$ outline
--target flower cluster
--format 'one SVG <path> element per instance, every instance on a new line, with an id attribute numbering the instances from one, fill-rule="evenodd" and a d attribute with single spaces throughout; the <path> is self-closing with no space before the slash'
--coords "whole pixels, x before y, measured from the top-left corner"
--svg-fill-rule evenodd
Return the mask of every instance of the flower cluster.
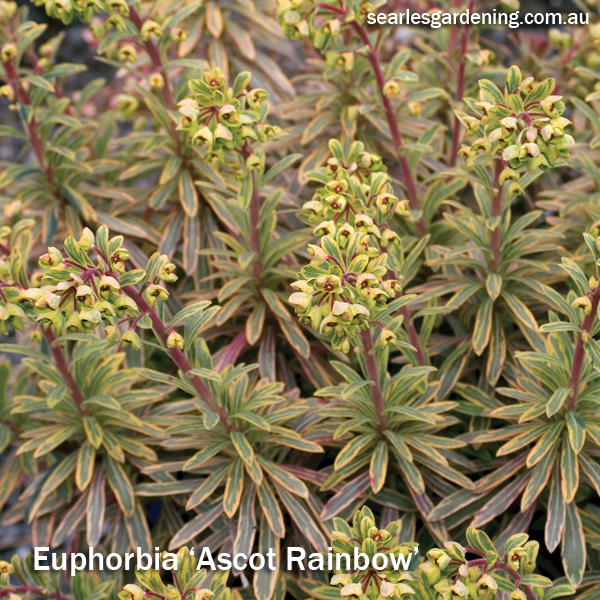
<path id="1" fill-rule="evenodd" d="M 539 543 L 535 541 L 528 541 L 528 534 L 516 534 L 506 542 L 503 560 L 485 533 L 470 526 L 467 537 L 468 541 L 472 547 L 465 548 L 454 542 L 446 543 L 444 549 L 435 548 L 427 553 L 427 560 L 417 566 L 428 584 L 434 588 L 436 600 L 451 600 L 458 598 L 465 600 L 494 600 L 501 585 L 507 583 L 506 574 L 514 578 L 514 589 L 509 596 L 509 600 L 526 600 L 525 587 L 542 589 L 551 585 L 551 581 L 539 575 L 531 575 L 535 569 Z M 465 555 L 470 553 L 480 557 L 474 560 L 467 560 Z"/>
<path id="2" fill-rule="evenodd" d="M 123 289 L 145 279 L 142 297 L 151 308 L 168 298 L 168 291 L 159 283 L 176 281 L 175 267 L 166 257 L 155 254 L 150 260 L 147 273 L 142 270 L 125 271 L 124 263 L 129 257 L 129 253 L 123 246 L 123 236 L 108 238 L 108 229 L 102 226 L 95 236 L 87 227 L 78 242 L 72 237 L 67 238 L 64 245 L 66 257 L 56 248 L 49 248 L 47 253 L 40 258 L 39 263 L 44 270 L 40 286 L 25 290 L 20 294 L 33 308 L 36 314 L 36 320 L 45 330 L 51 327 L 58 333 L 88 333 L 105 324 L 104 333 L 110 342 L 116 339 L 118 326 L 131 321 L 131 327 L 121 338 L 121 345 L 139 349 L 141 343 L 135 327 L 149 327 L 150 323 L 147 315 Z M 98 256 L 95 262 L 89 256 L 91 250 Z M 182 345 L 184 340 L 174 340 L 175 345 Z"/>
<path id="3" fill-rule="evenodd" d="M 182 117 L 177 129 L 186 131 L 192 144 L 206 146 L 210 156 L 223 160 L 224 151 L 242 148 L 246 144 L 258 140 L 262 142 L 276 138 L 281 134 L 281 128 L 264 123 L 268 109 L 267 92 L 261 89 L 246 90 L 251 77 L 249 72 L 240 73 L 236 78 L 232 88 L 227 87 L 225 78 L 220 69 L 216 68 L 212 71 L 206 72 L 200 78 L 189 81 L 189 88 L 194 94 L 179 102 L 179 111 Z M 252 155 L 247 157 L 247 169 L 259 168 L 260 159 Z"/>
<path id="4" fill-rule="evenodd" d="M 460 152 L 467 158 L 474 158 L 481 149 L 491 156 L 499 155 L 513 170 L 524 166 L 531 173 L 537 170 L 546 171 L 556 165 L 556 160 L 561 157 L 568 157 L 575 142 L 572 137 L 564 132 L 570 121 L 562 116 L 566 107 L 561 96 L 552 95 L 555 85 L 554 79 L 549 79 L 536 83 L 532 77 L 524 79 L 518 67 L 513 66 L 509 69 L 504 95 L 494 83 L 486 79 L 480 80 L 480 101 L 466 100 L 470 107 L 481 115 L 478 119 L 459 112 L 458 116 L 472 133 L 483 127 L 484 136 L 478 139 L 470 146 L 463 146 Z M 516 174 L 510 174 L 515 178 Z"/>
<path id="5" fill-rule="evenodd" d="M 15 1 L 0 0 L 0 22 L 4 22 L 9 20 L 16 12 L 17 8 L 17 5 Z"/>
<path id="6" fill-rule="evenodd" d="M 368 329 L 378 310 L 384 309 L 389 299 L 394 298 L 401 289 L 400 281 L 383 278 L 387 275 L 387 256 L 376 246 L 372 245 L 369 233 L 357 231 L 352 233 L 344 246 L 337 242 L 331 234 L 323 235 L 320 246 L 308 245 L 313 258 L 310 263 L 301 270 L 297 281 L 291 284 L 297 291 L 291 295 L 289 301 L 294 305 L 301 322 L 311 325 L 315 331 L 328 335 L 332 334 L 333 349 L 349 352 L 351 344 L 350 337 Z M 383 345 L 395 342 L 394 333 L 386 331 L 379 339 Z"/>
<path id="7" fill-rule="evenodd" d="M 36 6 L 44 6 L 47 14 L 51 17 L 61 20 L 65 24 L 69 24 L 75 19 L 88 23 L 96 12 L 109 11 L 113 2 L 101 0 L 32 0 Z"/>
<path id="8" fill-rule="evenodd" d="M 390 229 L 388 223 L 395 213 L 405 217 L 410 216 L 407 210 L 407 200 L 399 201 L 393 193 L 391 181 L 379 156 L 365 152 L 363 142 L 354 142 L 346 154 L 338 140 L 333 139 L 328 143 L 332 155 L 328 160 L 325 168 L 306 174 L 309 179 L 326 185 L 318 189 L 312 199 L 304 204 L 303 208 L 310 224 L 315 225 L 314 234 L 320 236 L 327 234 L 335 238 L 341 248 L 345 248 L 354 233 L 365 233 L 373 236 L 381 248 L 400 242 L 398 234 Z"/>
<path id="9" fill-rule="evenodd" d="M 323 50 L 329 46 L 333 39 L 350 23 L 354 21 L 361 24 L 365 23 L 367 15 L 386 2 L 381 1 L 367 2 L 360 0 L 348 0 L 343 3 L 343 8 L 316 5 L 312 2 L 304 0 L 277 0 L 278 9 L 277 15 L 284 34 L 291 39 L 295 40 L 307 37 L 318 50 Z M 348 59 L 351 52 L 339 55 L 343 59 Z"/>
<path id="10" fill-rule="evenodd" d="M 376 553 L 385 556 L 387 568 L 381 570 L 372 568 L 360 570 L 336 570 L 330 584 L 340 586 L 340 595 L 344 597 L 377 600 L 388 598 L 396 600 L 408 600 L 416 592 L 409 583 L 414 577 L 406 570 L 400 570 L 393 567 L 392 556 L 396 557 L 396 564 L 400 564 L 398 558 L 402 555 L 405 564 L 409 563 L 417 547 L 415 543 L 398 543 L 401 530 L 401 521 L 395 521 L 381 529 L 377 527 L 375 518 L 370 508 L 364 507 L 354 514 L 352 526 L 338 518 L 334 519 L 335 530 L 332 534 L 333 538 L 331 545 L 334 552 L 354 556 L 355 549 L 367 556 L 371 565 Z M 384 564 L 382 557 L 376 557 L 380 564 Z M 340 560 L 340 567 L 345 567 L 344 560 Z"/>
<path id="11" fill-rule="evenodd" d="M 231 596 L 231 590 L 225 586 L 229 572 L 225 570 L 220 571 L 213 577 L 207 577 L 207 571 L 196 567 L 197 563 L 196 559 L 187 547 L 182 547 L 177 553 L 176 558 L 164 558 L 165 554 L 161 554 L 161 559 L 175 568 L 171 571 L 173 583 L 163 582 L 159 573 L 151 569 L 147 572 L 140 570 L 136 571 L 137 584 L 126 584 L 118 594 L 119 600 L 142 600 L 147 597 L 152 597 L 158 594 L 157 589 L 164 593 L 164 597 L 174 600 L 194 599 L 199 600 L 228 600 Z"/>

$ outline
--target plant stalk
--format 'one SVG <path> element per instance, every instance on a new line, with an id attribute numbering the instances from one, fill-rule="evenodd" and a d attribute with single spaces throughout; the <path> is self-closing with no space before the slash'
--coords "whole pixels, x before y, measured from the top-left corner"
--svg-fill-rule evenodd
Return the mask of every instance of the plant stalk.
<path id="1" fill-rule="evenodd" d="M 410 340 L 411 345 L 415 348 L 415 352 L 418 364 L 421 366 L 427 366 L 427 360 L 425 354 L 415 327 L 411 320 L 411 316 L 407 306 L 400 307 L 400 313 L 404 319 L 404 325 Z"/>
<path id="2" fill-rule="evenodd" d="M 45 164 L 43 143 L 37 131 L 37 124 L 35 118 L 33 117 L 25 124 L 34 153 L 42 171 L 44 171 L 48 184 L 52 189 L 54 186 L 54 174 L 51 166 Z M 23 105 L 29 106 L 31 101 L 28 92 L 22 88 L 19 84 L 20 79 L 16 67 L 10 60 L 2 63 L 6 73 L 8 83 L 14 91 L 18 102 Z"/>
<path id="3" fill-rule="evenodd" d="M 598 284 L 592 294 L 591 299 L 591 310 L 590 314 L 586 315 L 582 324 L 581 331 L 578 335 L 573 358 L 572 366 L 572 370 L 568 385 L 572 392 L 566 402 L 566 407 L 568 411 L 574 410 L 579 390 L 580 380 L 585 354 L 583 335 L 585 334 L 589 335 L 595 320 L 597 318 L 598 306 L 600 302 L 600 284 Z"/>
<path id="4" fill-rule="evenodd" d="M 161 91 L 161 95 L 166 108 L 171 111 L 175 111 L 177 107 L 174 100 L 168 76 L 159 51 L 152 39 L 144 40 L 144 46 L 154 68 L 162 74 L 164 81 L 164 85 Z M 143 25 L 143 20 L 133 5 L 129 5 L 129 17 L 140 33 Z M 180 135 L 176 128 L 175 123 L 171 122 L 171 134 L 177 146 L 177 153 L 180 157 L 183 154 Z"/>
<path id="5" fill-rule="evenodd" d="M 30 594 L 33 596 L 49 598 L 53 600 L 72 600 L 70 597 L 38 587 L 24 585 L 20 586 L 16 586 L 3 589 L 0 590 L 0 598 L 8 596 L 12 594 Z"/>
<path id="6" fill-rule="evenodd" d="M 469 22 L 462 26 L 462 37 L 459 58 L 459 68 L 457 76 L 456 103 L 460 104 L 464 98 L 466 52 L 468 44 L 469 30 Z M 460 138 L 460 129 L 461 125 L 459 119 L 455 115 L 451 151 L 449 158 L 449 166 L 454 167 L 456 163 Z M 472 13 L 474 9 L 474 0 L 469 0 L 468 10 Z"/>
<path id="7" fill-rule="evenodd" d="M 387 426 L 386 418 L 384 412 L 384 405 L 379 375 L 376 361 L 373 349 L 371 333 L 370 329 L 361 331 L 361 335 L 363 346 L 363 354 L 366 365 L 368 377 L 373 383 L 371 389 L 375 414 L 378 424 L 378 428 L 380 433 L 386 430 Z"/>
<path id="8" fill-rule="evenodd" d="M 144 46 L 152 63 L 153 67 L 161 72 L 165 80 L 165 84 L 161 91 L 161 92 L 166 108 L 170 110 L 176 110 L 176 108 L 168 78 L 166 76 L 165 69 L 158 49 L 154 42 L 150 39 L 144 42 Z M 143 20 L 133 5 L 129 5 L 129 17 L 140 33 L 143 25 Z"/>
<path id="9" fill-rule="evenodd" d="M 420 366 L 427 366 L 427 359 L 415 327 L 411 320 L 411 316 L 407 306 L 403 306 L 398 310 L 403 317 L 403 324 L 408 335 L 411 344 L 415 349 L 417 361 Z M 388 270 L 388 277 L 391 279 L 398 279 L 394 271 Z M 396 299 L 402 296 L 404 292 L 400 291 L 396 293 Z"/>
<path id="10" fill-rule="evenodd" d="M 505 563 L 505 562 L 497 560 L 490 569 L 491 570 L 499 569 L 505 572 L 519 584 L 522 578 L 520 574 Z M 522 589 L 529 600 L 538 600 L 537 596 L 529 585 L 523 584 L 521 589 Z M 486 557 L 478 560 L 467 561 L 467 566 L 484 566 L 487 562 Z M 471 548 L 465 548 L 465 553 L 470 553 L 484 556 L 483 553 Z"/>
<path id="11" fill-rule="evenodd" d="M 50 328 L 42 332 L 47 343 L 59 372 L 65 384 L 71 391 L 73 401 L 79 413 L 83 415 L 85 412 L 82 406 L 85 399 L 71 373 L 62 350 L 59 345 L 55 345 L 56 339 L 54 331 Z"/>
<path id="12" fill-rule="evenodd" d="M 372 44 L 364 27 L 353 20 L 352 25 L 368 49 L 368 57 L 374 72 L 388 123 L 397 158 L 403 171 L 405 185 L 406 185 L 408 198 L 412 209 L 416 211 L 421 211 L 422 207 L 418 197 L 415 180 L 412 173 L 407 157 L 400 150 L 404 144 L 401 134 L 399 130 L 395 113 L 390 100 L 384 93 L 385 78 L 381 66 L 377 52 Z M 426 235 L 426 225 L 422 213 L 417 223 L 417 230 L 420 236 Z"/>
<path id="13" fill-rule="evenodd" d="M 494 172 L 493 189 L 497 190 L 492 199 L 491 217 L 500 217 L 500 222 L 496 228 L 490 233 L 490 249 L 492 253 L 492 259 L 490 263 L 490 270 L 495 273 L 501 264 L 501 235 L 502 225 L 501 220 L 503 212 L 503 189 L 499 182 L 499 177 L 504 167 L 503 160 L 495 160 Z"/>
<path id="14" fill-rule="evenodd" d="M 135 302 L 141 312 L 147 314 L 150 318 L 155 331 L 173 361 L 182 372 L 187 373 L 194 369 L 188 360 L 179 348 L 167 348 L 167 338 L 172 331 L 160 318 L 155 308 L 149 305 L 140 292 L 134 287 L 130 285 L 122 288 L 123 292 Z M 227 431 L 233 431 L 233 427 L 228 421 L 230 415 L 226 409 L 220 406 L 217 399 L 198 375 L 192 375 L 189 379 L 202 399 L 209 407 L 214 412 L 218 414 L 221 422 Z M 112 273 L 108 273 L 114 277 L 118 277 L 118 274 Z"/>

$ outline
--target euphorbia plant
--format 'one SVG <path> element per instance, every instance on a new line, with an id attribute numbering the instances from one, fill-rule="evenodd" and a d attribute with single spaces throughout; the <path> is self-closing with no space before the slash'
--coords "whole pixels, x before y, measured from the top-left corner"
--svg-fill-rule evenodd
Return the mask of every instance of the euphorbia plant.
<path id="1" fill-rule="evenodd" d="M 500 600 L 545 600 L 574 593 L 595 598 L 600 459 L 595 397 L 598 385 L 598 243 L 600 212 L 597 17 L 584 28 L 493 38 L 474 24 L 393 35 L 394 28 L 367 24 L 367 14 L 396 7 L 360 2 L 160 2 L 40 2 L 52 18 L 90 23 L 84 40 L 114 71 L 104 80 L 72 80 L 83 67 L 59 62 L 62 36 L 41 40 L 45 28 L 30 21 L 25 7 L 0 0 L 0 134 L 13 144 L 0 148 L 0 351 L 12 358 L 0 364 L 0 525 L 23 524 L 32 530 L 32 544 L 78 552 L 92 545 L 101 552 L 136 548 L 180 551 L 182 574 L 82 574 L 70 582 L 31 571 L 31 560 L 1 563 L 0 596 L 146 599 L 335 597 Z M 246 553 L 301 546 L 308 553 L 327 552 L 329 539 L 335 553 L 360 550 L 410 559 L 410 567 L 356 572 L 319 573 L 235 570 L 212 577 L 195 569 L 191 546 Z M 459 11 L 455 1 L 413 1 L 409 9 Z M 469 10 L 517 10 L 516 2 L 474 3 Z"/>

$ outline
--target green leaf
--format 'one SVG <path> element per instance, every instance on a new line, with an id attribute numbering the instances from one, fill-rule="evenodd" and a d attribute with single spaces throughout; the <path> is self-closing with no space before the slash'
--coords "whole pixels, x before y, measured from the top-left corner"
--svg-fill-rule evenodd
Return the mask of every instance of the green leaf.
<path id="1" fill-rule="evenodd" d="M 233 445 L 238 454 L 241 458 L 247 465 L 251 465 L 255 461 L 255 456 L 254 451 L 251 445 L 247 439 L 242 433 L 236 431 L 230 432 L 230 437 Z"/>
<path id="2" fill-rule="evenodd" d="M 99 470 L 94 477 L 88 493 L 88 498 L 86 508 L 86 521 L 87 543 L 91 546 L 97 546 L 101 539 L 104 520 L 106 502 L 105 491 L 105 477 L 103 471 Z"/>
<path id="3" fill-rule="evenodd" d="M 91 445 L 94 449 L 98 449 L 102 444 L 103 436 L 103 432 L 101 427 L 98 422 L 94 417 L 88 416 L 84 416 L 82 419 L 83 424 L 86 435 Z"/>
<path id="4" fill-rule="evenodd" d="M 152 553 L 152 541 L 145 512 L 137 502 L 134 512 L 131 516 L 126 516 L 124 520 L 130 543 L 132 548 L 140 548 L 141 552 Z M 149 579 L 147 575 L 147 581 Z"/>
<path id="5" fill-rule="evenodd" d="M 169 550 L 177 550 L 188 542 L 196 537 L 212 524 L 223 512 L 223 503 L 221 499 L 217 499 L 215 504 L 209 507 L 196 517 L 184 525 L 173 537 L 169 545 Z"/>
<path id="6" fill-rule="evenodd" d="M 186 505 L 186 510 L 191 510 L 203 502 L 221 485 L 229 471 L 231 464 L 227 464 L 213 472 L 210 476 L 206 478 L 203 482 L 190 496 Z"/>
<path id="7" fill-rule="evenodd" d="M 495 301 L 498 297 L 502 289 L 502 276 L 496 273 L 492 273 L 488 275 L 486 282 L 486 288 L 489 296 L 492 301 Z"/>
<path id="8" fill-rule="evenodd" d="M 135 509 L 135 503 L 133 487 L 122 466 L 110 456 L 105 456 L 104 461 L 106 476 L 109 484 L 121 509 L 126 516 L 132 516 Z"/>
<path id="9" fill-rule="evenodd" d="M 537 332 L 538 328 L 537 323 L 530 310 L 526 307 L 524 303 L 514 295 L 505 291 L 502 296 L 515 316 L 524 326 Z"/>
<path id="10" fill-rule="evenodd" d="M 275 587 L 277 582 L 279 568 L 279 540 L 272 531 L 264 515 L 261 521 L 259 530 L 260 532 L 259 537 L 258 552 L 264 556 L 270 551 L 274 551 L 276 557 L 275 562 L 276 570 L 272 571 L 267 568 L 260 569 L 255 573 L 253 582 L 254 592 L 256 600 L 271 600 L 274 596 Z"/>
<path id="11" fill-rule="evenodd" d="M 266 311 L 266 304 L 262 302 L 257 305 L 251 313 L 246 322 L 246 339 L 250 345 L 254 345 L 258 340 L 262 334 Z"/>
<path id="12" fill-rule="evenodd" d="M 385 414 L 391 413 L 398 414 L 405 418 L 405 420 L 411 420 L 423 422 L 431 424 L 435 424 L 436 422 L 435 418 L 422 410 L 408 406 L 393 406 L 384 410 Z"/>
<path id="13" fill-rule="evenodd" d="M 487 79 L 480 79 L 479 82 L 479 86 L 483 96 L 486 102 L 493 104 L 500 104 L 505 105 L 506 101 L 502 93 L 499 89 L 491 80 Z"/>
<path id="14" fill-rule="evenodd" d="M 546 409 L 546 413 L 548 417 L 555 415 L 563 406 L 565 402 L 568 397 L 573 391 L 569 388 L 558 388 L 552 395 L 547 404 Z"/>
<path id="15" fill-rule="evenodd" d="M 234 460 L 227 476 L 224 499 L 223 502 L 223 509 L 226 515 L 231 518 L 238 509 L 244 487 L 244 462 L 239 458 Z"/>
<path id="16" fill-rule="evenodd" d="M 169 325 L 173 327 L 193 316 L 198 313 L 203 311 L 207 307 L 211 306 L 211 301 L 207 300 L 202 300 L 193 303 L 185 307 L 178 312 L 173 316 L 169 322 Z"/>
<path id="17" fill-rule="evenodd" d="M 309 495 L 308 489 L 302 481 L 287 471 L 271 461 L 259 455 L 258 457 L 258 461 L 272 480 L 293 494 L 307 499 Z"/>
<path id="18" fill-rule="evenodd" d="M 568 432 L 564 432 L 563 439 L 561 457 L 561 486 L 562 492 L 565 502 L 569 503 L 573 501 L 579 485 L 579 465 L 576 454 L 573 449 L 569 441 Z"/>
<path id="19" fill-rule="evenodd" d="M 182 205 L 182 207 L 188 217 L 196 217 L 198 210 L 198 196 L 192 177 L 187 169 L 181 171 L 178 182 L 179 197 Z"/>
<path id="20" fill-rule="evenodd" d="M 586 423 L 582 416 L 573 411 L 568 411 L 566 414 L 566 418 L 569 442 L 574 452 L 578 455 L 581 450 L 585 442 L 586 434 Z"/>
<path id="21" fill-rule="evenodd" d="M 548 333 L 568 331 L 580 332 L 581 328 L 578 326 L 571 323 L 565 322 L 554 322 L 545 324 L 539 327 L 538 331 L 542 333 Z"/>
<path id="22" fill-rule="evenodd" d="M 545 528 L 545 539 L 548 550 L 552 553 L 557 548 L 562 536 L 565 520 L 565 502 L 561 490 L 558 461 L 554 466 L 551 482 L 550 491 L 548 502 L 547 517 Z"/>
<path id="23" fill-rule="evenodd" d="M 369 473 L 370 475 L 370 483 L 374 493 L 380 492 L 385 482 L 388 468 L 388 449 L 386 441 L 380 441 L 376 447 L 371 460 Z"/>
<path id="24" fill-rule="evenodd" d="M 40 492 L 40 497 L 46 497 L 50 494 L 64 481 L 69 477 L 76 467 L 78 452 L 74 451 L 67 456 L 60 462 L 55 465 L 50 475 L 45 481 Z"/>
<path id="25" fill-rule="evenodd" d="M 543 600 L 554 600 L 557 598 L 572 595 L 576 593 L 575 588 L 568 584 L 559 584 L 552 587 L 552 588 L 546 591 L 543 597 Z"/>
<path id="26" fill-rule="evenodd" d="M 341 469 L 349 463 L 361 453 L 365 452 L 366 448 L 370 446 L 376 437 L 374 433 L 369 433 L 357 436 L 346 444 L 336 457 L 334 464 L 335 469 Z"/>
<path id="27" fill-rule="evenodd" d="M 536 574 L 529 574 L 531 575 L 526 575 L 522 578 L 520 583 L 523 585 L 526 585 L 538 587 L 552 587 L 552 581 L 546 577 Z"/>
<path id="28" fill-rule="evenodd" d="M 94 469 L 96 453 L 94 448 L 89 441 L 85 441 L 82 445 L 78 453 L 77 460 L 75 479 L 76 484 L 78 489 L 82 491 L 86 489 L 91 481 L 94 473 Z"/>
<path id="29" fill-rule="evenodd" d="M 292 495 L 281 486 L 275 484 L 277 492 L 280 497 L 290 516 L 298 528 L 309 541 L 317 552 L 324 552 L 328 546 L 326 539 L 316 523 L 315 519 L 311 516 L 298 498 Z"/>
<path id="30" fill-rule="evenodd" d="M 580 453 L 578 457 L 580 465 L 583 470 L 585 474 L 591 482 L 598 495 L 600 495 L 600 466 L 592 457 L 588 458 L 585 453 Z"/>
<path id="31" fill-rule="evenodd" d="M 143 280 L 146 275 L 145 271 L 141 269 L 137 269 L 126 272 L 118 280 L 121 287 L 132 286 L 138 283 Z"/>
<path id="32" fill-rule="evenodd" d="M 262 483 L 256 487 L 263 514 L 268 523 L 271 530 L 278 538 L 283 538 L 285 534 L 285 526 L 282 513 L 280 508 L 279 503 L 266 479 L 264 477 Z"/>
<path id="33" fill-rule="evenodd" d="M 279 161 L 268 170 L 264 175 L 261 182 L 263 186 L 268 185 L 276 176 L 303 156 L 302 154 L 290 154 L 284 158 Z"/>
<path id="34" fill-rule="evenodd" d="M 202 466 L 211 458 L 226 448 L 230 447 L 230 440 L 225 440 L 225 441 L 213 443 L 206 448 L 193 455 L 183 466 L 182 471 L 189 471 Z"/>
<path id="35" fill-rule="evenodd" d="M 586 565 L 586 543 L 580 516 L 577 507 L 574 502 L 566 505 L 566 516 L 561 548 L 561 557 L 564 570 L 569 581 L 574 587 L 578 587 L 582 581 Z"/>
<path id="36" fill-rule="evenodd" d="M 354 502 L 370 488 L 370 477 L 369 473 L 363 473 L 356 478 L 343 485 L 336 494 L 329 499 L 325 505 L 320 515 L 321 522 L 327 521 L 339 514 L 341 511 Z"/>
<path id="37" fill-rule="evenodd" d="M 486 299 L 481 304 L 478 310 L 474 330 L 472 336 L 472 341 L 473 349 L 476 355 L 480 356 L 487 346 L 490 339 L 492 327 L 492 323 L 493 299 Z"/>

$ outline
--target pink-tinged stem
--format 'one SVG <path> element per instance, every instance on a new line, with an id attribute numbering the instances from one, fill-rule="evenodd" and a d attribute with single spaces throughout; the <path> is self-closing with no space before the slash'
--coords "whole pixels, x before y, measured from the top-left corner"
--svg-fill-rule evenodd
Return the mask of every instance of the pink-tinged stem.
<path id="1" fill-rule="evenodd" d="M 420 366 L 427 366 L 427 360 L 425 354 L 415 327 L 411 320 L 411 316 L 407 306 L 403 306 L 398 310 L 403 317 L 403 324 L 408 335 L 411 344 L 415 349 L 417 360 Z M 392 271 L 388 269 L 388 277 L 391 279 L 397 279 L 396 274 Z M 400 291 L 396 293 L 396 298 L 400 297 L 404 294 Z"/>
<path id="2" fill-rule="evenodd" d="M 520 574 L 504 562 L 497 560 L 489 570 L 492 571 L 498 569 L 503 571 L 509 575 L 519 585 L 522 578 Z M 524 584 L 519 586 L 522 589 L 529 600 L 539 600 L 529 585 Z M 475 566 L 484 566 L 487 562 L 486 558 L 466 562 L 468 567 Z M 465 548 L 465 553 L 470 553 L 485 556 L 482 552 L 469 548 Z"/>
<path id="3" fill-rule="evenodd" d="M 502 217 L 503 209 L 503 192 L 502 187 L 499 182 L 499 178 L 504 166 L 502 160 L 496 158 L 494 168 L 494 174 L 493 187 L 496 191 L 493 196 L 491 211 L 491 217 Z M 492 260 L 490 264 L 490 271 L 497 272 L 501 262 L 501 221 L 494 230 L 490 234 L 490 249 L 492 253 Z"/>
<path id="4" fill-rule="evenodd" d="M 416 185 L 407 157 L 400 150 L 404 144 L 402 137 L 399 130 L 395 113 L 390 100 L 384 93 L 385 78 L 381 66 L 378 55 L 368 36 L 366 29 L 356 21 L 352 21 L 352 26 L 359 35 L 361 39 L 368 49 L 368 57 L 374 72 L 382 101 L 395 150 L 404 175 L 404 182 L 406 186 L 408 198 L 412 209 L 416 211 L 421 211 L 421 206 L 417 192 Z M 417 231 L 422 237 L 426 232 L 426 225 L 422 214 L 417 223 Z"/>
<path id="5" fill-rule="evenodd" d="M 194 368 L 179 348 L 167 348 L 167 339 L 172 330 L 162 321 L 154 307 L 150 306 L 139 291 L 134 286 L 123 286 L 122 291 L 134 301 L 141 312 L 147 314 L 150 318 L 155 332 L 161 341 L 173 361 L 182 372 L 187 374 Z M 191 375 L 190 380 L 197 391 L 201 398 L 209 407 L 214 412 L 218 414 L 221 422 L 227 431 L 232 431 L 233 427 L 228 423 L 229 415 L 227 410 L 220 406 L 217 399 L 198 375 Z M 111 273 L 106 273 L 117 278 L 119 274 Z"/>
<path id="6" fill-rule="evenodd" d="M 600 300 L 600 284 L 598 284 L 591 295 L 591 310 L 590 314 L 586 315 L 582 324 L 581 331 L 578 335 L 572 365 L 572 371 L 568 386 L 573 391 L 567 400 L 566 404 L 567 410 L 574 410 L 578 394 L 581 374 L 585 353 L 583 338 L 584 334 L 589 335 L 597 315 L 598 307 Z"/>
<path id="7" fill-rule="evenodd" d="M 144 42 L 144 46 L 154 68 L 162 73 L 164 81 L 164 85 L 161 92 L 164 104 L 167 109 L 172 111 L 176 110 L 176 105 L 173 98 L 171 87 L 167 72 L 161 58 L 159 50 L 153 41 L 150 39 Z M 143 24 L 143 20 L 132 4 L 129 7 L 129 17 L 138 30 L 141 31 Z M 182 155 L 181 139 L 175 124 L 171 122 L 171 135 L 176 144 L 178 155 Z"/>
<path id="8" fill-rule="evenodd" d="M 411 344 L 415 349 L 416 356 L 419 366 L 427 366 L 427 360 L 415 327 L 411 320 L 411 316 L 407 306 L 402 306 L 399 312 L 403 316 L 405 329 L 406 329 Z"/>
<path id="9" fill-rule="evenodd" d="M 166 108 L 170 110 L 175 110 L 176 107 L 174 102 L 170 85 L 158 48 L 153 41 L 150 39 L 144 42 L 144 46 L 152 63 L 153 67 L 162 72 L 165 82 L 165 84 L 161 91 L 161 92 Z M 141 17 L 134 7 L 130 4 L 129 9 L 129 17 L 138 30 L 141 31 L 143 25 L 143 21 Z"/>
<path id="10" fill-rule="evenodd" d="M 579 47 L 586 37 L 585 33 L 580 36 L 578 40 L 573 43 L 573 44 L 565 54 L 561 62 L 560 68 L 556 80 L 555 87 L 553 93 L 558 95 L 561 84 L 563 75 L 566 67 L 572 58 Z M 600 9 L 600 3 L 599 5 L 599 11 Z"/>
<path id="11" fill-rule="evenodd" d="M 70 371 L 61 347 L 55 343 L 56 339 L 54 331 L 50 328 L 42 333 L 47 343 L 59 372 L 65 384 L 71 391 L 73 401 L 79 413 L 83 415 L 85 412 L 82 406 L 85 399 L 78 387 Z"/>
<path id="12" fill-rule="evenodd" d="M 37 124 L 35 118 L 31 118 L 31 120 L 25 124 L 33 150 L 40 167 L 45 173 L 47 181 L 50 187 L 54 187 L 54 177 L 52 166 L 46 166 L 44 160 L 44 150 L 42 141 L 37 131 Z M 23 89 L 19 82 L 20 79 L 16 67 L 10 60 L 2 63 L 6 73 L 8 83 L 15 93 L 19 103 L 23 105 L 30 105 L 30 97 L 27 91 Z"/>
<path id="13" fill-rule="evenodd" d="M 0 590 L 0 598 L 8 596 L 12 594 L 30 594 L 39 597 L 45 597 L 54 600 L 72 600 L 72 598 L 63 595 L 57 592 L 52 592 L 39 587 L 22 585 L 24 586 L 17 586 L 5 588 Z"/>
<path id="14" fill-rule="evenodd" d="M 374 72 L 388 123 L 397 158 L 402 169 L 408 197 L 412 210 L 421 211 L 421 204 L 418 197 L 415 181 L 407 157 L 399 151 L 404 143 L 398 127 L 395 113 L 390 100 L 384 93 L 385 78 L 381 66 L 377 52 L 370 40 L 365 27 L 356 21 L 352 21 L 352 26 L 368 49 L 368 57 Z M 326 3 L 319 3 L 318 7 L 335 13 L 345 17 L 348 13 L 347 9 Z M 417 228 L 419 235 L 426 235 L 426 226 L 422 214 L 417 223 Z"/>
<path id="15" fill-rule="evenodd" d="M 456 100 L 458 104 L 462 102 L 464 96 L 466 53 L 468 43 L 469 31 L 469 22 L 462 27 L 462 37 L 459 58 L 459 68 L 457 76 L 457 81 Z M 454 167 L 456 163 L 460 138 L 460 129 L 461 125 L 459 119 L 455 117 L 451 150 L 449 158 L 449 166 Z M 472 13 L 474 8 L 474 0 L 469 0 L 468 10 Z"/>
<path id="16" fill-rule="evenodd" d="M 363 347 L 363 355 L 366 365 L 368 377 L 373 383 L 371 390 L 375 414 L 378 424 L 379 431 L 382 432 L 387 428 L 387 423 L 384 411 L 384 406 L 379 375 L 374 353 L 372 352 L 373 348 L 371 334 L 370 330 L 368 329 L 361 332 Z"/>

